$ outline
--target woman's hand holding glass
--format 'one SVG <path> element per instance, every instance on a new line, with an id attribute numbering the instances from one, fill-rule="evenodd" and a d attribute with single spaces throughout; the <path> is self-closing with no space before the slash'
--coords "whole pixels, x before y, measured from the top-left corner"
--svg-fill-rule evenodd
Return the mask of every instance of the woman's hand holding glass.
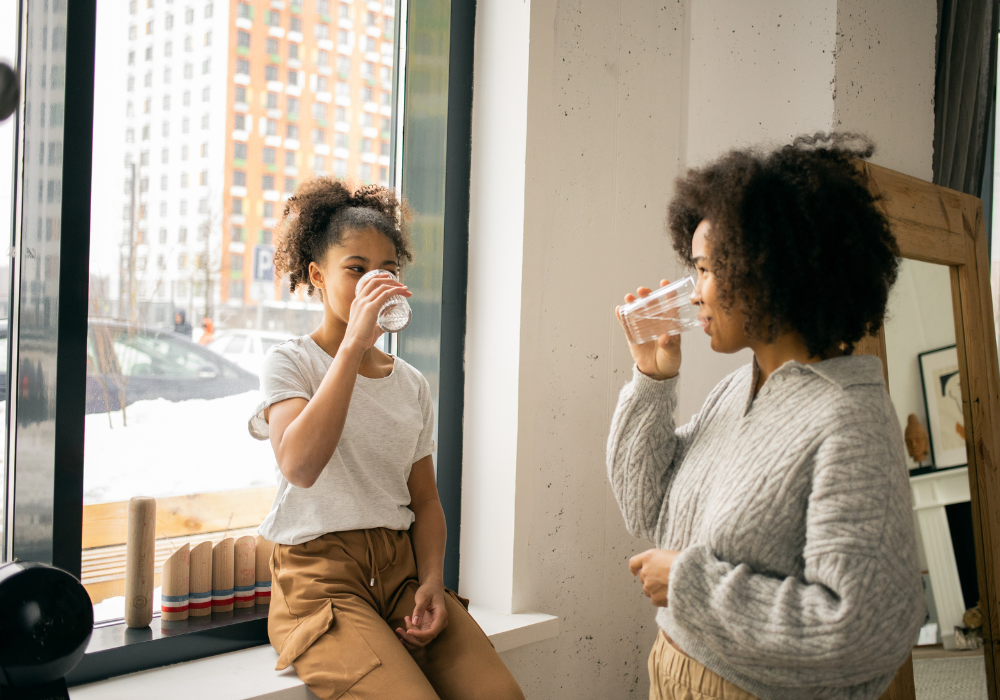
<path id="1" fill-rule="evenodd" d="M 629 347 L 636 365 L 642 373 L 656 380 L 663 380 L 671 378 L 677 375 L 681 362 L 681 347 L 680 334 L 659 336 L 656 340 L 636 345 L 629 342 Z M 648 296 L 651 292 L 650 288 L 640 287 L 635 295 L 629 293 L 625 297 L 625 302 L 630 303 L 639 298 Z M 621 324 L 620 306 L 616 310 L 616 316 Z M 661 280 L 660 287 L 669 285 L 669 280 Z"/>
<path id="2" fill-rule="evenodd" d="M 398 295 L 406 297 L 413 296 L 406 286 L 388 276 L 379 275 L 368 280 L 357 294 L 351 305 L 350 315 L 344 340 L 353 339 L 366 350 L 374 345 L 383 332 L 377 323 L 379 312 L 384 304 L 393 296 Z"/>

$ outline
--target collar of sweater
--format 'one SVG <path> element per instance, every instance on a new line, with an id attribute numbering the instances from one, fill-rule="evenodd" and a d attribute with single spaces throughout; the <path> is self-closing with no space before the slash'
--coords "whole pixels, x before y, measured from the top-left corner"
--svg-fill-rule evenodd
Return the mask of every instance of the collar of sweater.
<path id="1" fill-rule="evenodd" d="M 881 360 L 877 357 L 868 355 L 849 355 L 813 363 L 801 363 L 795 360 L 789 360 L 774 371 L 766 381 L 770 382 L 772 378 L 780 375 L 797 374 L 804 372 L 811 372 L 842 389 L 857 385 L 884 383 Z M 753 363 L 753 379 L 752 386 L 755 386 L 760 371 L 755 357 Z"/>

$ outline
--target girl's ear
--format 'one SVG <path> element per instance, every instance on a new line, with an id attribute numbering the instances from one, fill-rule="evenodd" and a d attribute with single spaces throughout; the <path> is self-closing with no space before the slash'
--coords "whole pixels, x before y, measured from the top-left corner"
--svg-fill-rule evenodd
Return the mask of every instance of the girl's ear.
<path id="1" fill-rule="evenodd" d="M 308 270 L 310 280 L 313 286 L 318 289 L 325 289 L 325 285 L 323 273 L 319 266 L 314 262 L 310 262 Z"/>

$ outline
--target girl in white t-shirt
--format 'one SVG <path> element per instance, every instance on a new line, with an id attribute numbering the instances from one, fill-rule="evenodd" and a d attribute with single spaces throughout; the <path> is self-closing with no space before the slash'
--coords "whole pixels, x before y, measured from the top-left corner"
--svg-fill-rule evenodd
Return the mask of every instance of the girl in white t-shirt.
<path id="1" fill-rule="evenodd" d="M 370 270 L 383 269 L 398 275 L 411 256 L 402 205 L 390 189 L 371 185 L 354 192 L 334 178 L 318 178 L 305 182 L 288 201 L 278 235 L 275 269 L 287 278 L 292 292 L 303 286 L 321 298 L 325 317 L 315 332 L 279 345 L 267 356 L 262 376 L 264 399 L 248 424 L 253 437 L 271 440 L 279 471 L 277 496 L 259 534 L 274 542 L 272 599 L 268 623 L 269 639 L 280 655 L 278 669 L 291 665 L 319 698 L 447 700 L 523 699 L 522 693 L 483 632 L 467 612 L 467 603 L 442 585 L 446 526 L 436 487 L 433 460 L 433 412 L 428 381 L 412 366 L 373 347 L 381 332 L 376 323 L 379 308 L 393 295 L 411 296 L 406 287 L 386 276 L 372 278 L 355 294 L 359 278 Z"/>

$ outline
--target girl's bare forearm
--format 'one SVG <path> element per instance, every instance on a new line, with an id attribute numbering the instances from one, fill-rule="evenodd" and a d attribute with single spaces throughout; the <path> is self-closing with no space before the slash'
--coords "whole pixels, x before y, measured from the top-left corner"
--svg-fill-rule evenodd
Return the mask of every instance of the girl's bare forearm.
<path id="1" fill-rule="evenodd" d="M 310 399 L 300 414 L 289 424 L 281 438 L 278 459 L 282 472 L 291 483 L 303 487 L 310 487 L 318 478 L 334 453 L 342 435 L 363 351 L 345 343 L 340 348 L 315 395 Z"/>
<path id="2" fill-rule="evenodd" d="M 411 529 L 411 535 L 416 561 L 419 583 L 435 582 L 443 585 L 443 565 L 447 534 L 445 517 L 439 499 L 431 499 L 418 503 L 411 503 L 410 507 L 416 517 Z"/>

